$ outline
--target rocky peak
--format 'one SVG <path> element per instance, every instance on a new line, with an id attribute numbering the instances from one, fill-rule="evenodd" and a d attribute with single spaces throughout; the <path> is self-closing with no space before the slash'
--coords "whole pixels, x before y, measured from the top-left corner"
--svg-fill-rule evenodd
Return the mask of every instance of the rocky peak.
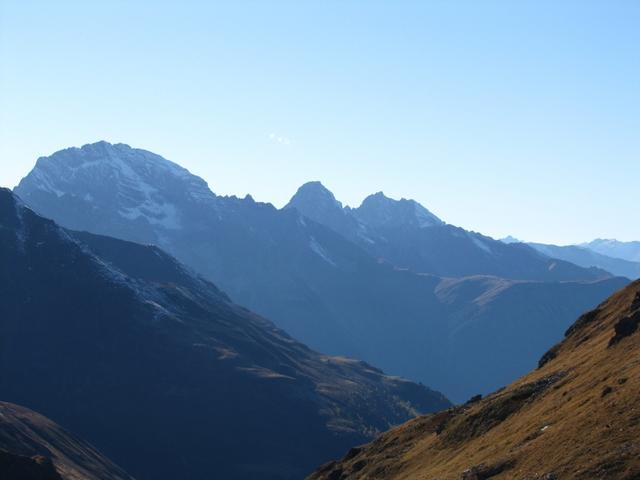
<path id="1" fill-rule="evenodd" d="M 507 244 L 518 243 L 524 243 L 516 237 L 509 235 L 505 237 L 500 239 L 500 241 Z"/>
<path id="2" fill-rule="evenodd" d="M 296 208 L 302 213 L 311 218 L 313 212 L 343 211 L 342 204 L 335 197 L 332 192 L 325 187 L 320 181 L 311 181 L 302 185 L 293 196 L 285 208 Z"/>
<path id="3" fill-rule="evenodd" d="M 216 202 L 216 195 L 210 191 L 206 182 L 182 167 L 160 156 L 142 149 L 136 149 L 124 144 L 113 144 L 102 141 L 79 148 L 70 148 L 59 151 L 48 157 L 39 158 L 34 168 L 20 183 L 15 191 L 30 204 L 43 205 L 42 213 L 46 213 L 47 198 L 64 198 L 67 203 L 74 203 L 78 209 L 89 210 L 91 214 L 113 210 L 115 206 L 121 221 L 144 221 L 169 229 L 179 229 L 181 213 L 186 204 L 208 204 Z"/>
<path id="4" fill-rule="evenodd" d="M 360 229 L 358 222 L 352 215 L 350 210 L 343 208 L 342 204 L 335 197 L 321 182 L 317 181 L 308 182 L 301 186 L 284 209 L 294 208 L 303 215 L 348 237 Z"/>
<path id="5" fill-rule="evenodd" d="M 443 224 L 442 221 L 419 203 L 414 200 L 403 198 L 399 200 L 395 200 L 385 196 L 382 191 L 366 197 L 359 208 L 353 210 L 356 216 L 365 224 L 375 227 L 389 227 L 408 226 L 420 228 Z"/>

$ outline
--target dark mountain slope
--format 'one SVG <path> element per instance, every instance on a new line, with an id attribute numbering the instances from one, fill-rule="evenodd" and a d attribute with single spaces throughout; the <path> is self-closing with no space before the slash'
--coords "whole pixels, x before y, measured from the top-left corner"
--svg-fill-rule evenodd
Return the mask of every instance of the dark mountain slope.
<path id="1" fill-rule="evenodd" d="M 0 449 L 0 475 L 4 478 L 14 480 L 63 480 L 50 460 L 45 457 L 39 456 L 30 457 L 14 454 Z"/>
<path id="2" fill-rule="evenodd" d="M 489 275 L 512 279 L 544 281 L 591 281 L 611 276 L 606 272 L 596 268 L 583 268 L 562 260 L 550 258 L 523 244 L 507 244 L 474 232 L 446 224 L 417 202 L 405 199 L 395 200 L 388 198 L 381 192 L 368 196 L 357 209 L 344 208 L 320 182 L 311 182 L 302 186 L 284 209 L 294 208 L 311 219 L 334 230 L 360 246 L 376 258 L 381 258 L 401 268 L 408 268 L 416 272 L 455 277 L 478 275 Z"/>
<path id="3" fill-rule="evenodd" d="M 566 338 L 541 358 L 539 368 L 508 386 L 481 400 L 411 421 L 386 433 L 368 445 L 352 449 L 344 459 L 324 466 L 309 478 L 316 480 L 397 479 L 431 479 L 454 480 L 500 479 L 635 480 L 640 478 L 640 408 L 638 402 L 640 388 L 640 282 L 635 282 L 614 295 L 595 310 L 584 315 L 567 331 Z"/>
<path id="4" fill-rule="evenodd" d="M 3 300 L 0 304 L 0 390 L 6 400 L 33 408 L 87 439 L 140 479 L 190 478 L 267 479 L 300 478 L 313 464 L 345 447 L 422 411 L 434 410 L 448 404 L 444 397 L 425 388 L 385 374 L 361 362 L 319 355 L 292 339 L 259 316 L 233 304 L 211 284 L 186 272 L 176 261 L 156 248 L 83 234 L 70 234 L 22 206 L 10 192 L 0 189 L 0 284 Z"/>
<path id="5" fill-rule="evenodd" d="M 634 262 L 601 254 L 584 247 L 570 245 L 568 246 L 559 246 L 547 244 L 533 243 L 527 243 L 532 247 L 542 253 L 550 257 L 568 261 L 580 266 L 587 267 L 596 267 L 610 272 L 615 275 L 621 276 L 632 279 L 636 279 L 640 277 L 640 262 Z"/>
<path id="6" fill-rule="evenodd" d="M 10 480 L 130 480 L 130 476 L 103 456 L 90 445 L 67 432 L 54 422 L 28 409 L 10 403 L 0 402 L 0 478 Z"/>

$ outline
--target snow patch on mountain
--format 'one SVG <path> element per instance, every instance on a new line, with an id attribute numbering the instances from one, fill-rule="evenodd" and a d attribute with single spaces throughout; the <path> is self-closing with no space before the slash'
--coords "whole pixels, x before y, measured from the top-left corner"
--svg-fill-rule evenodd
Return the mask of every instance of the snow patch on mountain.
<path id="1" fill-rule="evenodd" d="M 482 250 L 490 254 L 492 254 L 492 250 L 489 245 L 475 235 L 471 234 L 470 237 L 475 245 L 481 249 Z"/>
<path id="2" fill-rule="evenodd" d="M 309 242 L 310 249 L 315 252 L 318 256 L 331 265 L 336 267 L 336 264 L 329 256 L 325 250 L 312 235 Z"/>
<path id="3" fill-rule="evenodd" d="M 413 205 L 415 212 L 415 216 L 419 227 L 422 228 L 430 227 L 436 225 L 444 223 L 420 204 L 412 200 L 408 201 L 414 204 Z"/>
<path id="4" fill-rule="evenodd" d="M 216 206 L 218 199 L 204 180 L 192 174 L 184 168 L 151 152 L 121 144 L 113 145 L 107 142 L 98 142 L 78 148 L 71 148 L 59 151 L 48 157 L 41 157 L 32 171 L 16 189 L 16 193 L 27 195 L 48 193 L 60 198 L 64 196 L 79 200 L 88 207 L 88 211 L 114 212 L 125 221 L 145 221 L 152 225 L 173 230 L 182 228 L 181 216 L 194 205 Z"/>
<path id="5" fill-rule="evenodd" d="M 176 230 L 181 228 L 181 225 L 178 211 L 174 204 L 159 204 L 151 202 L 145 202 L 142 206 L 138 207 L 121 209 L 119 213 L 122 217 L 131 220 L 135 220 L 142 218 L 154 225 L 158 225 L 168 229 Z"/>
<path id="6" fill-rule="evenodd" d="M 45 174 L 43 170 L 39 169 L 33 171 L 31 175 L 32 180 L 35 185 L 41 190 L 55 195 L 59 198 L 63 196 L 64 192 L 54 187 L 49 177 Z"/>
<path id="7" fill-rule="evenodd" d="M 510 235 L 509 235 L 505 237 L 498 240 L 500 241 L 507 244 L 518 243 L 523 243 L 522 241 L 517 238 Z"/>

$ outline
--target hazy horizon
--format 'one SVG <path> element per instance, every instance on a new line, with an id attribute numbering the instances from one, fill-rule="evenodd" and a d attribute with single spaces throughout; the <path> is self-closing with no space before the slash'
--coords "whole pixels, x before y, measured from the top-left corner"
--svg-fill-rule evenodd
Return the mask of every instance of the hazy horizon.
<path id="1" fill-rule="evenodd" d="M 319 180 L 344 204 L 356 206 L 369 194 L 382 191 L 391 198 L 414 198 L 446 222 L 498 238 L 509 235 L 529 241 L 562 244 L 578 243 L 598 238 L 640 240 L 635 193 L 640 175 L 639 148 L 640 66 L 635 49 L 640 40 L 640 4 L 632 2 L 474 2 L 405 2 L 393 6 L 376 2 L 330 2 L 319 4 L 240 2 L 232 4 L 121 2 L 97 5 L 80 2 L 0 2 L 0 100 L 3 106 L 0 116 L 0 185 L 12 187 L 31 170 L 37 158 L 64 148 L 105 140 L 153 151 L 203 177 L 217 194 L 245 196 L 282 207 L 304 181 Z"/>

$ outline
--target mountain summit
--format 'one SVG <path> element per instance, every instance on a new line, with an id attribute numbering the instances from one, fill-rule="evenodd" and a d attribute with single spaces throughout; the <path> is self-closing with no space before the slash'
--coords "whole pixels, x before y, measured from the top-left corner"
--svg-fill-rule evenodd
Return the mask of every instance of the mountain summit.
<path id="1" fill-rule="evenodd" d="M 320 181 L 312 181 L 302 185 L 284 208 L 287 209 L 295 209 L 306 217 L 311 219 L 322 225 L 325 225 L 336 231 L 341 233 L 353 231 L 359 231 L 360 227 L 357 220 L 344 209 L 342 205 L 328 189 Z"/>
<path id="2" fill-rule="evenodd" d="M 423 228 L 445 224 L 417 201 L 407 199 L 395 200 L 387 197 L 381 192 L 368 196 L 358 208 L 343 207 L 342 203 L 335 198 L 334 194 L 318 181 L 313 181 L 302 185 L 284 209 L 294 208 L 307 217 L 321 224 L 329 227 L 349 239 L 361 240 L 370 243 L 374 241 L 369 237 L 376 234 L 371 229 L 382 228 Z"/>
<path id="3" fill-rule="evenodd" d="M 285 208 L 294 207 L 304 215 L 333 230 L 360 247 L 374 257 L 388 262 L 397 267 L 409 269 L 417 273 L 425 273 L 449 277 L 459 277 L 477 275 L 490 275 L 516 280 L 559 281 L 593 280 L 611 277 L 610 272 L 597 268 L 583 268 L 563 260 L 549 257 L 522 243 L 507 243 L 445 223 L 418 202 L 407 199 L 394 200 L 379 192 L 367 197 L 358 208 L 344 208 L 331 192 L 318 182 L 303 185 Z"/>
<path id="4" fill-rule="evenodd" d="M 69 228 L 90 230 L 99 233 L 121 231 L 125 222 L 135 225 L 135 238 L 141 241 L 154 237 L 161 244 L 161 237 L 155 230 L 179 230 L 184 223 L 187 212 L 215 204 L 216 196 L 210 191 L 206 182 L 180 166 L 146 150 L 132 148 L 124 144 L 112 144 L 102 141 L 79 148 L 69 148 L 39 159 L 31 173 L 20 182 L 14 191 L 29 204 L 38 205 L 38 211 L 48 218 L 56 218 Z M 82 199 L 87 208 L 77 209 L 76 199 Z"/>
<path id="5" fill-rule="evenodd" d="M 353 211 L 355 216 L 364 223 L 373 227 L 385 227 L 389 228 L 398 227 L 411 227 L 424 228 L 443 224 L 445 223 L 420 204 L 414 200 L 403 199 L 395 200 L 385 196 L 382 191 L 367 197 L 358 208 Z"/>
<path id="6" fill-rule="evenodd" d="M 311 181 L 302 185 L 291 199 L 288 206 L 306 208 L 304 207 L 314 208 L 322 211 L 333 210 L 342 210 L 342 206 L 341 202 L 337 201 L 333 193 L 326 188 L 320 181 Z M 311 215 L 306 215 L 310 217 Z"/>

